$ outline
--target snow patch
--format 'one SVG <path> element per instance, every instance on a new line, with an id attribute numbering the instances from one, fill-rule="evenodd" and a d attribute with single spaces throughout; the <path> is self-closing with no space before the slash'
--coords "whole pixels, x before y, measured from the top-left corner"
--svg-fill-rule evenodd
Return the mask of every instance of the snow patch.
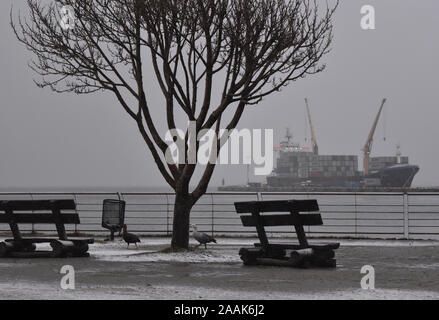
<path id="1" fill-rule="evenodd" d="M 100 260 L 108 261 L 127 262 L 169 262 L 192 263 L 240 263 L 241 261 L 237 252 L 231 253 L 205 250 L 207 251 L 194 251 L 170 253 L 150 252 L 145 252 L 129 253 L 124 255 L 118 254 L 116 252 L 108 251 L 92 253 L 92 256 Z"/>
<path id="2" fill-rule="evenodd" d="M 298 293 L 291 292 L 269 291 L 237 291 L 208 288 L 198 287 L 174 287 L 168 286 L 163 288 L 159 291 L 168 292 L 169 296 L 163 299 L 180 299 L 183 297 L 190 300 L 198 299 L 219 300 L 257 300 L 261 301 L 268 300 L 435 300 L 439 299 L 439 293 L 427 291 L 407 290 L 382 289 L 378 290 L 365 290 L 359 289 L 330 291 L 324 292 Z"/>
<path id="3" fill-rule="evenodd" d="M 0 284 L 0 299 L 38 299 L 49 300 L 53 299 L 84 300 L 128 300 L 142 299 L 165 300 L 179 300 L 183 299 L 190 300 L 202 299 L 215 300 L 257 300 L 261 301 L 272 300 L 435 300 L 439 299 L 439 293 L 427 291 L 383 289 L 377 290 L 363 290 L 359 289 L 301 293 L 275 291 L 260 291 L 228 290 L 205 287 L 183 286 L 156 286 L 152 285 L 142 286 L 126 286 L 120 285 L 104 286 L 90 286 L 78 285 L 77 290 L 65 291 L 55 284 L 51 285 L 29 282 L 20 282 L 13 285 L 7 284 Z"/>

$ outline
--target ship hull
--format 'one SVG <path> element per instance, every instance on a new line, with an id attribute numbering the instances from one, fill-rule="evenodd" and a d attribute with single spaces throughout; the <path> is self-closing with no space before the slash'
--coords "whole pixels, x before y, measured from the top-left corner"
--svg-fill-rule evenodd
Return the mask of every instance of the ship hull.
<path id="1" fill-rule="evenodd" d="M 388 188 L 411 188 L 414 178 L 420 169 L 418 166 L 410 165 L 397 165 L 385 168 L 377 172 L 364 177 L 359 175 L 354 177 L 313 177 L 304 179 L 289 177 L 283 177 L 275 176 L 267 177 L 267 183 L 269 187 L 274 188 L 314 187 L 329 188 L 355 188 L 368 187 L 375 188 L 379 187 Z"/>
<path id="2" fill-rule="evenodd" d="M 392 188 L 410 188 L 416 175 L 420 169 L 418 166 L 412 165 L 396 165 L 384 169 L 379 171 L 375 176 L 379 179 L 381 187 Z"/>

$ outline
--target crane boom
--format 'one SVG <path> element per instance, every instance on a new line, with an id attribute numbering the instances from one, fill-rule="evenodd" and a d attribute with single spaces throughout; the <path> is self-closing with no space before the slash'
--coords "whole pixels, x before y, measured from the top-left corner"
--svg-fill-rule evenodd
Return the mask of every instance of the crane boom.
<path id="1" fill-rule="evenodd" d="M 306 106 L 307 110 L 310 128 L 311 132 L 312 142 L 312 149 L 314 154 L 317 155 L 319 154 L 317 140 L 313 124 L 312 119 L 311 113 L 309 105 L 308 99 L 305 99 Z"/>
<path id="2" fill-rule="evenodd" d="M 385 105 L 387 101 L 387 99 L 383 99 L 383 101 L 380 108 L 372 127 L 365 145 L 363 149 L 364 155 L 363 164 L 364 174 L 365 176 L 369 174 L 369 162 L 372 149 L 373 141 L 377 126 L 383 110 Z"/>

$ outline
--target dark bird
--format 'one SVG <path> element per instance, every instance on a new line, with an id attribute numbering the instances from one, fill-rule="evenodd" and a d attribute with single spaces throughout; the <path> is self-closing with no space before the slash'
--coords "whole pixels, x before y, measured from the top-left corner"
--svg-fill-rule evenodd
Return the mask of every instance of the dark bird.
<path id="1" fill-rule="evenodd" d="M 191 226 L 193 230 L 193 238 L 199 242 L 200 244 L 205 246 L 205 249 L 207 249 L 207 244 L 210 243 L 217 243 L 216 239 L 204 233 L 198 232 L 197 226 L 195 225 L 191 225 Z"/>
<path id="2" fill-rule="evenodd" d="M 139 248 L 137 244 L 141 242 L 138 236 L 134 234 L 130 233 L 127 232 L 127 225 L 123 225 L 123 232 L 122 236 L 123 240 L 127 243 L 127 249 L 128 249 L 130 244 L 135 244 L 137 249 L 138 251 L 139 249 Z"/>

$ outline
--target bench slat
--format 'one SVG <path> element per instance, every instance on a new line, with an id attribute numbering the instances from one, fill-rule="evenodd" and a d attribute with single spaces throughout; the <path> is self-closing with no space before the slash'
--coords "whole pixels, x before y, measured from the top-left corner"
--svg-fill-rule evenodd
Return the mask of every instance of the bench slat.
<path id="1" fill-rule="evenodd" d="M 323 225 L 323 221 L 320 214 L 306 214 L 297 216 L 289 215 L 270 215 L 260 216 L 259 220 L 262 225 L 267 227 L 282 226 L 289 226 L 299 224 L 307 226 L 318 226 Z M 244 227 L 254 227 L 258 225 L 258 221 L 252 216 L 240 216 Z"/>
<path id="2" fill-rule="evenodd" d="M 36 244 L 41 243 L 50 243 L 50 242 L 59 240 L 59 238 L 57 237 L 41 237 L 37 238 L 27 237 L 23 237 L 21 241 L 24 243 L 32 243 Z M 68 241 L 77 242 L 82 242 L 90 244 L 94 244 L 94 240 L 93 238 L 75 237 L 70 237 L 69 236 Z M 4 241 L 7 242 L 16 242 L 16 240 L 14 239 L 8 239 Z"/>
<path id="3" fill-rule="evenodd" d="M 288 200 L 286 201 L 272 201 L 250 202 L 239 202 L 235 203 L 236 212 L 239 214 L 250 213 L 254 211 L 265 212 L 288 212 L 292 211 L 299 212 L 312 212 L 319 211 L 319 206 L 317 200 Z"/>
<path id="4" fill-rule="evenodd" d="M 76 205 L 74 200 L 68 199 L 70 200 L 30 200 L 8 201 L 0 201 L 0 211 L 4 211 L 7 209 L 11 209 L 14 211 L 27 211 L 50 210 L 54 209 L 67 210 L 76 210 Z"/>
<path id="5" fill-rule="evenodd" d="M 321 244 L 313 243 L 306 247 L 318 250 L 336 250 L 340 248 L 340 243 L 333 243 Z M 270 249 L 271 248 L 277 249 L 292 250 L 299 250 L 304 248 L 300 245 L 279 244 L 269 244 Z M 255 247 L 258 248 L 262 247 L 260 243 L 254 243 Z"/>
<path id="6" fill-rule="evenodd" d="M 34 224 L 51 224 L 55 223 L 55 218 L 53 214 L 49 213 L 45 214 L 39 213 L 14 213 L 13 216 L 15 223 Z M 63 224 L 80 224 L 80 220 L 78 214 L 61 214 L 60 216 Z M 0 223 L 9 223 L 9 218 L 4 214 L 0 214 Z"/>

